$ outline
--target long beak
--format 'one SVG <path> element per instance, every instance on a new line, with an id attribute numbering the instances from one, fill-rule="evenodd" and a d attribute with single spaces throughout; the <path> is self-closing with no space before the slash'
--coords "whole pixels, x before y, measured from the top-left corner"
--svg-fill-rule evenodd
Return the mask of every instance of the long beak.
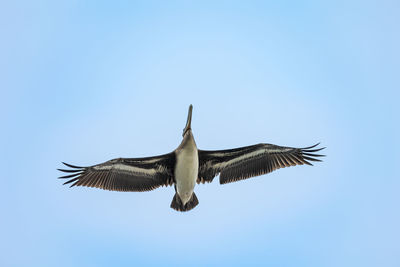
<path id="1" fill-rule="evenodd" d="M 193 107 L 191 104 L 189 107 L 187 120 L 186 125 L 183 131 L 183 137 L 187 131 L 190 130 L 191 130 L 191 126 L 192 114 Z"/>

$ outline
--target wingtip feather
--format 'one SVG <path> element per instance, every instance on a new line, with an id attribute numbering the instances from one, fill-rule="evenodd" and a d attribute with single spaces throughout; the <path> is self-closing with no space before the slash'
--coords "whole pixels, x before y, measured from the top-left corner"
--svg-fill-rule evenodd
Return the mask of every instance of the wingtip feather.
<path id="1" fill-rule="evenodd" d="M 302 148 L 302 150 L 305 150 L 313 148 L 319 145 L 320 143 L 319 141 L 317 144 L 307 147 Z"/>
<path id="2" fill-rule="evenodd" d="M 71 183 L 78 180 L 79 182 L 79 177 L 78 177 L 71 179 L 67 181 L 64 183 L 62 184 L 65 185 Z"/>
<path id="3" fill-rule="evenodd" d="M 80 169 L 86 168 L 88 167 L 77 166 L 63 162 L 62 161 L 63 164 L 71 168 L 75 168 Z"/>
<path id="4" fill-rule="evenodd" d="M 82 170 L 76 169 L 71 169 L 73 170 L 67 169 L 56 169 L 59 171 L 71 173 L 74 172 L 78 172 Z"/>
<path id="5" fill-rule="evenodd" d="M 70 178 L 83 174 L 81 173 L 76 173 L 68 175 L 58 177 L 58 179 L 63 179 Z"/>

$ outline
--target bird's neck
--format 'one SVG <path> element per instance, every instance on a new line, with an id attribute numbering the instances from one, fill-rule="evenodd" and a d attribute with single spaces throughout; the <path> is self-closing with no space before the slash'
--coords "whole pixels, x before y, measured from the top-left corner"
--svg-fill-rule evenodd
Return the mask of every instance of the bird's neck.
<path id="1" fill-rule="evenodd" d="M 195 141 L 192 133 L 190 129 L 189 131 L 186 132 L 180 145 L 178 148 L 179 149 L 197 149 Z"/>

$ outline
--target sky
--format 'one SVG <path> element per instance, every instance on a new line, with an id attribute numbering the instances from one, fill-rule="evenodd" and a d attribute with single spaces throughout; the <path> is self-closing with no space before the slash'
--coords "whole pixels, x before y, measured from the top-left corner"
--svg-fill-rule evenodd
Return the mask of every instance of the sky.
<path id="1" fill-rule="evenodd" d="M 78 1 L 21 1 L 0 2 L 0 146 L 1 150 L 0 225 L 0 266 L 232 266 L 400 266 L 399 162 L 400 36 L 398 31 L 400 6 L 398 1 Z M 321 143 L 327 156 L 322 163 L 281 169 L 267 175 L 221 186 L 216 178 L 213 183 L 194 187 L 200 204 L 191 212 L 179 213 L 169 208 L 175 190 L 171 187 L 143 193 L 121 193 L 81 187 L 69 188 L 57 179 L 63 161 L 78 165 L 92 165 L 119 157 L 143 157 L 167 153 L 179 146 L 189 104 L 194 105 L 192 127 L 198 148 L 209 150 L 225 149 L 261 143 L 300 147 Z"/>

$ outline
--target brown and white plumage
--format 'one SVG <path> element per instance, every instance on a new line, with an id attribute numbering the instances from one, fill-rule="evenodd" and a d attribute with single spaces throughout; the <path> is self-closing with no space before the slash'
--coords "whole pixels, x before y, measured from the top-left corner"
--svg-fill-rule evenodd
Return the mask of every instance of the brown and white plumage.
<path id="1" fill-rule="evenodd" d="M 325 156 L 313 153 L 325 148 L 311 149 L 319 144 L 304 148 L 299 148 L 285 147 L 269 144 L 260 144 L 233 149 L 214 151 L 199 150 L 199 173 L 197 183 L 211 182 L 215 176 L 220 175 L 220 183 L 223 184 L 241 180 L 269 173 L 277 169 L 287 167 L 306 164 L 313 165 L 308 161 L 322 161 L 314 157 L 320 157 Z"/>
<path id="2" fill-rule="evenodd" d="M 233 149 L 210 151 L 197 149 L 191 129 L 192 105 L 190 105 L 187 122 L 183 132 L 183 140 L 177 149 L 170 153 L 158 156 L 142 158 L 118 158 L 99 164 L 87 167 L 81 167 L 63 163 L 71 169 L 58 169 L 69 174 L 59 178 L 70 179 L 64 183 L 72 186 L 82 186 L 93 187 L 115 191 L 148 191 L 163 186 L 174 185 L 176 193 L 170 207 L 179 211 L 187 211 L 192 209 L 198 204 L 198 200 L 194 192 L 195 182 L 199 183 L 212 182 L 215 176 L 219 175 L 221 184 L 233 182 L 268 173 L 280 168 L 305 164 L 312 165 L 309 161 L 321 161 L 318 157 L 325 156 L 315 153 L 325 148 L 316 148 L 319 144 L 303 148 L 284 147 L 270 144 L 260 144 Z"/>
<path id="3" fill-rule="evenodd" d="M 92 187 L 114 191 L 135 191 L 139 192 L 152 190 L 161 186 L 173 185 L 173 171 L 172 167 L 175 160 L 175 156 L 173 152 L 164 155 L 145 158 L 121 158 L 115 159 L 99 164 L 87 167 L 80 167 L 65 163 L 62 163 L 73 169 L 59 169 L 60 171 L 73 173 L 59 178 L 69 178 L 69 180 L 63 184 L 71 184 L 71 187 L 76 186 L 83 186 Z"/>

